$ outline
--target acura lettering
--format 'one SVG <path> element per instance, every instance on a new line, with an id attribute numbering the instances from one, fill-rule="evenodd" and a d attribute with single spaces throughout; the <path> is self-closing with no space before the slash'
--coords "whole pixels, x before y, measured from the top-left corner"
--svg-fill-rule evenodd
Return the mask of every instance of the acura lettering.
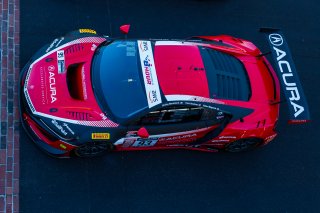
<path id="1" fill-rule="evenodd" d="M 289 62 L 283 59 L 287 55 L 286 52 L 274 46 L 272 47 L 275 51 L 277 56 L 277 60 L 279 68 L 282 74 L 282 79 L 286 88 L 287 91 L 290 91 L 291 97 L 289 97 L 290 102 L 295 111 L 294 116 L 297 117 L 303 112 L 304 112 L 304 107 L 296 103 L 300 100 L 300 96 L 298 88 L 295 82 L 294 81 L 295 79 Z M 277 42 L 276 44 L 280 47 L 283 43 L 282 39 L 280 40 L 271 40 L 271 38 L 270 37 L 270 41 L 273 45 L 276 41 Z"/>
<path id="2" fill-rule="evenodd" d="M 51 103 L 53 103 L 57 100 L 56 95 L 56 81 L 54 76 L 56 75 L 52 72 L 49 72 L 49 80 L 50 90 L 51 96 L 50 94 L 51 99 Z"/>
<path id="3" fill-rule="evenodd" d="M 283 43 L 283 39 L 281 35 L 279 34 L 277 34 L 273 33 L 275 34 L 270 34 L 269 37 L 269 39 L 272 44 L 272 45 L 277 46 L 281 46 Z"/>

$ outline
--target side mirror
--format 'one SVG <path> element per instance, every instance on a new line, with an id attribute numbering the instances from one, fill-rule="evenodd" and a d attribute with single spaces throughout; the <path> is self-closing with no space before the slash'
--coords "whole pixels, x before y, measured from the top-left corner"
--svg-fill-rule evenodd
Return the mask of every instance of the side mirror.
<path id="1" fill-rule="evenodd" d="M 145 127 L 141 127 L 138 131 L 137 134 L 139 137 L 144 138 L 148 138 L 149 136 L 149 134 L 146 128 Z"/>
<path id="2" fill-rule="evenodd" d="M 130 25 L 128 24 L 126 25 L 124 25 L 120 26 L 120 30 L 123 34 L 127 35 L 128 34 L 130 29 Z"/>

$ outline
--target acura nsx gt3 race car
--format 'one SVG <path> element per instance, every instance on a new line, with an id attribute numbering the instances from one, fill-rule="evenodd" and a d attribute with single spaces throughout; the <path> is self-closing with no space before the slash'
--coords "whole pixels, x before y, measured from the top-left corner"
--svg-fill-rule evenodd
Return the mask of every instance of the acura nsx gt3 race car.
<path id="1" fill-rule="evenodd" d="M 20 109 L 24 128 L 33 141 L 49 154 L 58 157 L 80 156 L 85 157 L 95 156 L 111 150 L 118 151 L 162 149 L 173 149 L 178 148 L 216 152 L 221 151 L 237 152 L 250 150 L 255 147 L 267 144 L 276 137 L 277 133 L 275 129 L 279 114 L 280 92 L 282 87 L 289 109 L 290 123 L 302 123 L 309 120 L 309 110 L 287 44 L 281 31 L 266 28 L 261 30 L 265 35 L 270 46 L 275 65 L 275 71 L 265 56 L 252 42 L 226 35 L 214 36 L 197 36 L 182 40 L 136 39 L 116 39 L 98 35 L 95 30 L 81 29 L 54 40 L 36 53 L 22 70 L 20 81 Z M 127 33 L 129 26 L 122 26 L 121 30 Z"/>

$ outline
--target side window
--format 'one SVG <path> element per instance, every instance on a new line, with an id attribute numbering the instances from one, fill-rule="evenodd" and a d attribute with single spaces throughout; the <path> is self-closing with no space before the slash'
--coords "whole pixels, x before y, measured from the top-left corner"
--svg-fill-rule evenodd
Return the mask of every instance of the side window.
<path id="1" fill-rule="evenodd" d="M 194 122 L 198 121 L 217 120 L 217 123 L 219 123 L 219 120 L 223 118 L 223 113 L 218 111 L 201 107 L 183 106 L 178 105 L 180 106 L 175 106 L 165 107 L 159 110 L 155 111 L 153 111 L 142 117 L 140 119 L 137 123 L 137 124 L 142 125 L 152 125 L 180 123 Z M 220 117 L 220 119 L 216 119 Z"/>

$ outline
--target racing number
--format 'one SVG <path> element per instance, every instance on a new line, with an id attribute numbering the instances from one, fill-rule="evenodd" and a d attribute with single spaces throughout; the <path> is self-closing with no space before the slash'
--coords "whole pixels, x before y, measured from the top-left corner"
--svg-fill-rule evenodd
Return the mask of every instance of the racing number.
<path id="1" fill-rule="evenodd" d="M 154 146 L 158 140 L 158 138 L 154 138 L 146 139 L 138 138 L 132 146 L 135 147 L 145 147 Z"/>
<path id="2" fill-rule="evenodd" d="M 58 59 L 64 58 L 64 52 L 63 51 L 59 51 L 58 54 Z"/>
<path id="3" fill-rule="evenodd" d="M 64 72 L 65 68 L 65 59 L 64 50 L 59 50 L 58 52 L 57 50 L 57 55 L 58 69 L 58 73 L 60 73 Z"/>

